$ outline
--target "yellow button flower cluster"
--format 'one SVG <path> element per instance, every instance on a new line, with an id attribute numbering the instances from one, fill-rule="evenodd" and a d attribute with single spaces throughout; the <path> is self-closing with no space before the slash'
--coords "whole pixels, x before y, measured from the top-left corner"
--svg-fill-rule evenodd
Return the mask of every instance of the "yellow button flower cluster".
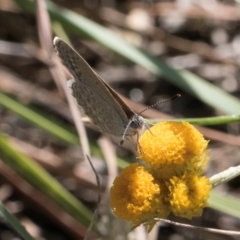
<path id="1" fill-rule="evenodd" d="M 134 228 L 144 222 L 148 226 L 150 231 L 156 222 L 155 218 L 166 218 L 171 211 L 178 216 L 190 219 L 195 216 L 200 216 L 204 207 L 208 206 L 207 202 L 211 186 L 208 178 L 201 176 L 209 159 L 207 149 L 208 141 L 205 140 L 200 132 L 190 124 L 186 122 L 179 123 L 173 122 L 162 122 L 157 124 L 147 131 L 140 137 L 139 142 L 138 151 L 140 159 L 145 162 L 144 166 L 136 163 L 131 165 L 123 170 L 121 174 L 116 178 L 110 191 L 111 197 L 111 206 L 115 215 L 132 223 Z"/>

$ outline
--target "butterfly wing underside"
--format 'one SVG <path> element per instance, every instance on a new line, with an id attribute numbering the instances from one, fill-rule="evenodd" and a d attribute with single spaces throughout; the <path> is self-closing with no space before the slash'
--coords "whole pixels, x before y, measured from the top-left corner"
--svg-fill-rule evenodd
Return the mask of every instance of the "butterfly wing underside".
<path id="1" fill-rule="evenodd" d="M 125 130 L 129 122 L 134 115 L 133 111 L 129 108 L 112 88 L 97 74 L 94 71 L 82 57 L 73 49 L 59 38 L 54 38 L 54 47 L 63 64 L 64 64 L 74 78 L 74 82 L 72 84 L 72 93 L 76 100 L 78 105 L 79 105 L 95 124 L 99 127 L 102 132 L 110 134 L 116 136 L 121 136 Z"/>

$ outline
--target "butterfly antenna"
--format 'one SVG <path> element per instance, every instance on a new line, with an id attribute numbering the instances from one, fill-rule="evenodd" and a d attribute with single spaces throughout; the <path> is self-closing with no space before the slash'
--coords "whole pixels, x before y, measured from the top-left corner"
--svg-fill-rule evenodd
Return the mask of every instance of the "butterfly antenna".
<path id="1" fill-rule="evenodd" d="M 156 103 L 147 107 L 137 114 L 139 115 L 146 111 L 147 110 L 152 108 L 160 104 L 162 104 L 175 99 L 181 97 L 181 95 L 180 94 L 176 94 L 176 95 L 170 98 Z"/>

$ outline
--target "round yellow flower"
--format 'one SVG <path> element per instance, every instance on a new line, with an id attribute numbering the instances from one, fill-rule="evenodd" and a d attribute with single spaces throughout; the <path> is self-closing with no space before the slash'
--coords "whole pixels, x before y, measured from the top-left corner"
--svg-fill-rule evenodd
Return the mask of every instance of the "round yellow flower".
<path id="1" fill-rule="evenodd" d="M 209 196 L 208 194 L 211 187 L 207 178 L 200 175 L 205 171 L 204 167 L 209 160 L 207 147 L 208 141 L 205 140 L 200 132 L 190 124 L 186 122 L 179 123 L 173 122 L 162 122 L 157 124 L 143 134 L 139 139 L 138 152 L 141 159 L 147 164 L 147 168 L 138 164 L 133 164 L 123 170 L 121 174 L 115 179 L 113 186 L 110 191 L 111 206 L 116 216 L 131 222 L 134 228 L 143 223 L 148 226 L 149 232 L 158 220 L 155 218 L 166 218 L 171 211 L 176 215 L 190 219 L 195 216 L 200 216 L 204 207 L 208 206 L 207 201 Z"/>
<path id="2" fill-rule="evenodd" d="M 201 216 L 203 208 L 208 206 L 207 201 L 209 197 L 209 193 L 211 186 L 209 183 L 209 179 L 205 177 L 200 177 L 193 173 L 187 173 L 180 177 L 174 177 L 168 182 L 170 192 L 169 197 L 169 202 L 171 206 L 171 209 L 174 214 L 178 216 L 183 217 L 190 219 L 196 216 Z"/>
<path id="3" fill-rule="evenodd" d="M 186 122 L 179 123 L 175 122 L 160 122 L 147 131 L 140 137 L 139 142 L 138 152 L 141 159 L 153 167 L 162 179 L 167 179 L 175 175 L 180 175 L 187 170 L 190 172 L 192 171 L 196 172 L 197 170 L 200 175 L 204 171 L 204 167 L 208 160 L 206 146 L 207 148 L 208 141 L 205 140 L 200 132 L 190 124 Z"/>
<path id="4" fill-rule="evenodd" d="M 123 170 L 120 175 L 116 178 L 110 191 L 110 203 L 114 213 L 118 217 L 124 219 L 131 222 L 135 226 L 154 218 L 154 217 L 165 218 L 169 213 L 169 207 L 162 198 L 160 194 L 161 192 L 161 188 L 159 183 L 156 183 L 150 171 L 144 167 L 136 163 L 131 165 Z"/>

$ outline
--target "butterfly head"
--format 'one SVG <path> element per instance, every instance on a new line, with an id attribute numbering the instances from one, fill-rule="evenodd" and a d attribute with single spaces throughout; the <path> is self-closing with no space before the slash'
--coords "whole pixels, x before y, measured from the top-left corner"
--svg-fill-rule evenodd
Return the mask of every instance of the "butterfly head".
<path id="1" fill-rule="evenodd" d="M 143 134 L 146 129 L 146 124 L 144 118 L 138 115 L 139 114 L 134 114 L 132 118 L 130 119 L 128 124 L 126 127 L 121 139 L 120 144 L 121 145 L 123 144 L 125 137 L 130 140 L 134 142 L 135 142 L 135 137 L 138 144 L 139 137 Z"/>

